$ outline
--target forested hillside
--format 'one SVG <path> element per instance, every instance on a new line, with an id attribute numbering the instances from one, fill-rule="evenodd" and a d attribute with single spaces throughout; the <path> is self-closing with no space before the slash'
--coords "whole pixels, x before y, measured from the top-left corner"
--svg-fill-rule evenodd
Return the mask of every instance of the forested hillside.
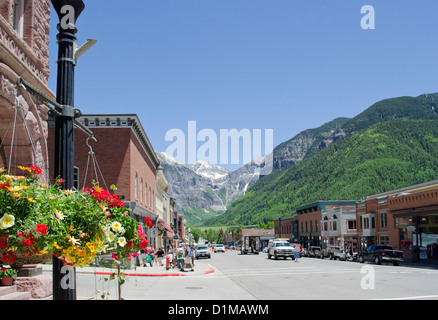
<path id="1" fill-rule="evenodd" d="M 361 118 L 354 118 L 347 123 L 349 129 L 356 132 L 331 144 L 326 148 L 316 151 L 299 163 L 284 170 L 275 170 L 272 174 L 261 179 L 249 189 L 245 196 L 236 201 L 224 214 L 209 221 L 209 225 L 225 225 L 256 224 L 287 216 L 294 212 L 295 207 L 317 200 L 327 200 L 346 199 L 357 200 L 366 196 L 436 179 L 438 179 L 438 120 L 423 120 L 422 118 L 436 119 L 433 103 L 427 96 L 421 96 L 416 108 L 409 108 L 410 98 L 401 98 L 409 101 L 400 108 L 394 107 L 391 112 L 381 113 L 382 108 L 372 107 L 362 114 Z M 385 106 L 391 107 L 393 100 L 387 100 Z M 401 115 L 393 116 L 401 111 Z"/>

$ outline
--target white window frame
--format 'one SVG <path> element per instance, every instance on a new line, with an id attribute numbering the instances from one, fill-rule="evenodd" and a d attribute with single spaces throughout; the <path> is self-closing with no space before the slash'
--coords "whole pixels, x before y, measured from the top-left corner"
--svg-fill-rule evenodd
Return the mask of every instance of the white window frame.
<path id="1" fill-rule="evenodd" d="M 18 33 L 21 38 L 23 37 L 24 21 L 24 0 L 12 0 L 12 6 L 13 4 L 12 11 L 12 26 L 14 30 Z"/>

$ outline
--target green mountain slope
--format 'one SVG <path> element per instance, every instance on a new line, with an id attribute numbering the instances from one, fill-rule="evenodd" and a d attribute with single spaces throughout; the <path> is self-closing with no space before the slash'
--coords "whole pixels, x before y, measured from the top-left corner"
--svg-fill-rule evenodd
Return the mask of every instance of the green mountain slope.
<path id="1" fill-rule="evenodd" d="M 359 116 L 349 121 L 344 127 L 356 132 L 331 144 L 326 148 L 314 152 L 299 163 L 281 171 L 276 169 L 271 175 L 264 177 L 251 187 L 245 196 L 236 201 L 224 214 L 209 221 L 209 225 L 224 225 L 255 224 L 290 215 L 296 207 L 316 200 L 359 199 L 366 196 L 432 180 L 438 179 L 438 121 L 425 119 L 436 119 L 436 112 L 432 109 L 434 102 L 430 98 L 422 96 L 418 98 L 402 98 L 410 101 L 398 108 L 395 102 L 392 112 L 381 114 L 380 111 L 390 108 L 394 101 L 387 100 L 381 105 L 374 105 Z M 418 120 L 396 118 L 409 117 Z M 413 102 L 417 107 L 412 107 Z"/>

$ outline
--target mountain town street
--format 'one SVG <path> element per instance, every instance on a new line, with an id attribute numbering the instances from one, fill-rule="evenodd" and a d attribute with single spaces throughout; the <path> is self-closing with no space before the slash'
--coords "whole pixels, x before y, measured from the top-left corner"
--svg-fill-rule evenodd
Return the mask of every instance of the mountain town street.
<path id="1" fill-rule="evenodd" d="M 377 265 L 365 263 L 309 258 L 304 258 L 294 261 L 289 259 L 269 260 L 265 254 L 253 255 L 242 255 L 233 250 L 225 253 L 213 253 L 211 259 L 195 261 L 195 271 L 166 270 L 161 266 L 147 267 L 138 267 L 134 270 L 126 270 L 127 280 L 122 289 L 122 298 L 129 300 L 228 300 L 376 300 L 380 299 L 391 300 L 438 300 L 438 269 L 429 266 L 421 267 L 404 264 L 397 266 L 387 264 Z M 103 291 L 109 292 L 108 300 L 117 298 L 114 281 L 106 282 L 101 280 L 112 270 L 100 268 L 77 268 L 77 284 L 78 300 L 88 300 L 99 299 Z M 50 266 L 44 266 L 44 272 L 50 272 Z"/>

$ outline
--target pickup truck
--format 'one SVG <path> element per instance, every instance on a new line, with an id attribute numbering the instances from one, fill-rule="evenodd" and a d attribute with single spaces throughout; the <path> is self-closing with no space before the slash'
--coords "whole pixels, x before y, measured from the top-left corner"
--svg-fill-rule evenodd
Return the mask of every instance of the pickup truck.
<path id="1" fill-rule="evenodd" d="M 403 251 L 394 250 L 392 247 L 383 245 L 372 245 L 365 251 L 361 251 L 358 258 L 360 263 L 364 263 L 366 261 L 374 261 L 374 263 L 379 264 L 383 262 L 392 262 L 394 266 L 400 265 L 398 264 L 403 261 L 403 257 L 404 255 Z"/>

